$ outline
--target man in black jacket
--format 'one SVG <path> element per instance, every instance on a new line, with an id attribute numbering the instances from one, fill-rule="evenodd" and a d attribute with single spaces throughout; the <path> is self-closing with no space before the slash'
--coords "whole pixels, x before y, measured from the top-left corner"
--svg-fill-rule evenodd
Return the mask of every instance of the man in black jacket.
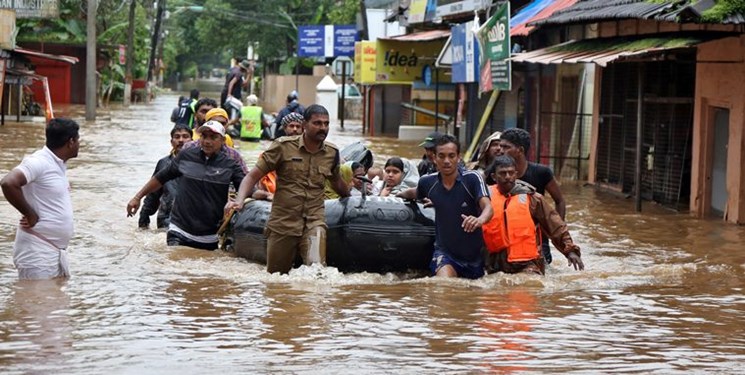
<path id="1" fill-rule="evenodd" d="M 223 148 L 225 133 L 225 128 L 218 122 L 208 121 L 196 130 L 201 135 L 197 147 L 184 147 L 166 168 L 156 173 L 130 201 L 127 206 L 127 215 L 132 216 L 138 211 L 142 197 L 162 187 L 164 183 L 180 177 L 166 240 L 169 246 L 185 246 L 212 251 L 218 247 L 218 231 L 223 214 L 223 209 L 228 201 L 229 188 L 231 183 L 237 191 L 245 173 L 238 160 L 229 156 Z"/>
<path id="2" fill-rule="evenodd" d="M 166 182 L 163 187 L 151 193 L 146 196 L 140 213 L 139 223 L 139 227 L 143 229 L 148 229 L 150 222 L 150 216 L 158 212 L 157 219 L 157 228 L 163 228 L 168 227 L 170 220 L 170 214 L 176 194 L 179 178 Z M 153 176 L 163 169 L 167 168 L 170 163 L 182 148 L 185 143 L 192 140 L 192 133 L 189 127 L 177 125 L 170 131 L 172 150 L 168 155 L 162 158 L 157 162 Z"/>

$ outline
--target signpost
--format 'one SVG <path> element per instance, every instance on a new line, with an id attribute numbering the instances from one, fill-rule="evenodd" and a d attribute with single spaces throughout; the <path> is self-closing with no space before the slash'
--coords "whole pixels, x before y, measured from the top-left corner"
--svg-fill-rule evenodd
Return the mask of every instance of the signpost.
<path id="1" fill-rule="evenodd" d="M 298 57 L 329 57 L 346 56 L 350 57 L 354 56 L 354 44 L 358 39 L 356 25 L 306 25 L 298 27 Z"/>
<path id="2" fill-rule="evenodd" d="M 353 72 L 353 60 L 346 56 L 338 56 L 332 63 L 332 67 L 335 75 L 341 75 L 342 86 L 341 86 L 340 125 L 342 129 L 344 128 L 345 106 L 344 106 L 346 86 L 346 80 L 347 72 Z M 351 65 L 349 70 L 346 66 Z"/>
<path id="3" fill-rule="evenodd" d="M 350 57 L 355 57 L 355 44 L 358 40 L 358 34 L 355 25 L 306 25 L 298 27 L 298 57 L 337 57 L 332 64 L 335 74 L 338 75 L 340 70 L 342 79 L 341 94 L 341 107 L 340 125 L 343 130 L 344 127 L 344 102 L 346 87 L 346 78 L 347 72 L 354 72 L 352 59 Z"/>

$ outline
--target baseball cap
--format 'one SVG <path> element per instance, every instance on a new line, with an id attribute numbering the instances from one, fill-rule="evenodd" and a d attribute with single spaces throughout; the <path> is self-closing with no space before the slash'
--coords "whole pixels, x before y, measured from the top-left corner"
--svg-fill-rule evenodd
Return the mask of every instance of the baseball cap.
<path id="1" fill-rule="evenodd" d="M 225 137 L 225 130 L 224 126 L 220 123 L 216 121 L 207 121 L 201 126 L 197 129 L 197 133 L 202 134 L 203 132 L 208 130 L 221 135 L 223 137 Z"/>
<path id="2" fill-rule="evenodd" d="M 428 134 L 428 136 L 424 139 L 425 140 L 418 145 L 426 149 L 430 148 L 434 148 L 436 146 L 436 142 L 442 137 L 442 133 L 436 131 Z"/>
<path id="3" fill-rule="evenodd" d="M 243 59 L 239 64 L 240 67 L 244 69 L 249 69 L 250 67 L 250 63 L 247 59 Z"/>

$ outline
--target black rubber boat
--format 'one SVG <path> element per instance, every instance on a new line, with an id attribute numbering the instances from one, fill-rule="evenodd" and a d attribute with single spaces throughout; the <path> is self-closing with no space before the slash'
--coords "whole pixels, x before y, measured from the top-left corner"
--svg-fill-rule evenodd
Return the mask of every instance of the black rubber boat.
<path id="1" fill-rule="evenodd" d="M 399 272 L 427 270 L 432 256 L 435 233 L 433 208 L 425 208 L 419 203 L 405 201 L 394 197 L 369 197 L 354 196 L 335 200 L 326 200 L 325 205 L 326 222 L 328 226 L 327 237 L 327 265 L 335 267 L 344 272 Z M 258 263 L 266 264 L 266 241 L 263 232 L 271 212 L 271 201 L 249 201 L 241 211 L 233 216 L 227 231 L 226 249 L 234 252 L 239 256 Z"/>

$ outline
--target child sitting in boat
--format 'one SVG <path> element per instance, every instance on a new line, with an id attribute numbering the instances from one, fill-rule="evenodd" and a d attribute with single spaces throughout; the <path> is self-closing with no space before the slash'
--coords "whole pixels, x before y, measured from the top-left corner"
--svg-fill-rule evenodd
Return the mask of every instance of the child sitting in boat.
<path id="1" fill-rule="evenodd" d="M 419 174 L 417 168 L 409 160 L 396 157 L 394 157 L 387 160 L 384 169 L 385 177 L 380 186 L 380 196 L 393 196 L 409 188 L 416 187 L 419 179 Z"/>

